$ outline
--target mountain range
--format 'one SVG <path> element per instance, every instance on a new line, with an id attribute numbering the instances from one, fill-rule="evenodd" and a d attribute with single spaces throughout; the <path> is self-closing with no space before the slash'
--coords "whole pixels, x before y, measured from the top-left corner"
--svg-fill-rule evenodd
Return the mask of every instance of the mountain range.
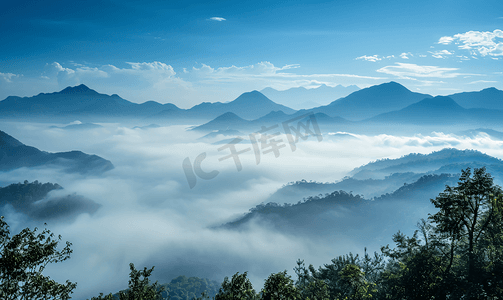
<path id="1" fill-rule="evenodd" d="M 139 104 L 128 101 L 115 94 L 111 95 L 101 94 L 82 84 L 74 87 L 68 87 L 59 92 L 49 93 L 42 93 L 32 97 L 24 97 L 10 96 L 0 102 L 0 118 L 7 119 L 19 119 L 30 120 L 37 119 L 66 120 L 79 119 L 87 121 L 100 121 L 122 118 L 141 120 L 151 123 L 155 121 L 174 123 L 189 123 L 201 120 L 208 121 L 227 112 L 233 112 L 243 118 L 250 119 L 260 118 L 272 111 L 280 110 L 288 114 L 294 113 L 295 110 L 273 102 L 258 91 L 244 93 L 233 101 L 226 103 L 217 102 L 213 103 L 204 102 L 189 109 L 182 109 L 171 103 L 161 104 L 153 101 L 149 101 Z"/>
<path id="2" fill-rule="evenodd" d="M 100 174 L 114 168 L 113 164 L 109 161 L 98 156 L 86 154 L 80 151 L 75 151 L 52 153 L 42 151 L 34 147 L 25 145 L 16 139 L 4 132 L 0 130 L 0 171 L 7 171 L 24 167 L 30 168 L 37 167 L 53 167 L 62 168 L 65 172 L 87 174 Z"/>
<path id="3" fill-rule="evenodd" d="M 326 105 L 297 111 L 284 105 L 276 103 L 258 91 L 247 92 L 230 102 L 204 102 L 189 109 L 182 109 L 171 103 L 161 104 L 153 101 L 149 101 L 139 104 L 128 101 L 115 94 L 111 95 L 100 94 L 84 85 L 66 88 L 59 92 L 51 93 L 42 93 L 32 97 L 22 97 L 10 96 L 0 102 L 0 119 L 43 120 L 59 120 L 72 121 L 79 119 L 86 123 L 115 120 L 142 123 L 139 125 L 156 124 L 205 124 L 213 120 L 213 124 L 203 126 L 198 130 L 238 130 L 242 127 L 253 127 L 276 123 L 305 114 L 316 113 L 320 122 L 331 128 L 335 125 L 363 125 L 368 128 L 380 125 L 399 124 L 426 125 L 439 125 L 470 124 L 474 126 L 498 126 L 503 115 L 503 92 L 494 88 L 490 88 L 475 92 L 468 92 L 434 97 L 430 95 L 413 92 L 396 82 L 389 82 L 355 91 Z M 281 92 L 289 94 L 296 91 L 302 94 L 302 88 Z M 272 89 L 265 89 L 264 92 L 271 93 Z M 322 90 L 330 87 L 318 87 Z M 227 118 L 231 123 L 225 124 Z"/>
<path id="4" fill-rule="evenodd" d="M 346 97 L 336 100 L 327 105 L 311 109 L 310 111 L 321 112 L 333 117 L 337 116 L 354 121 L 359 121 L 370 118 L 377 115 L 391 111 L 399 110 L 426 98 L 430 98 L 433 96 L 412 92 L 397 82 L 389 82 L 359 90 L 350 94 Z"/>
<path id="5" fill-rule="evenodd" d="M 303 180 L 287 184 L 272 194 L 270 198 L 234 220 L 217 228 L 232 230 L 245 230 L 259 226 L 269 228 L 285 234 L 302 235 L 311 239 L 319 239 L 335 238 L 342 242 L 348 237 L 354 237 L 369 244 L 377 245 L 384 239 L 388 239 L 399 230 L 412 232 L 420 218 L 424 218 L 435 209 L 429 201 L 445 189 L 446 185 L 453 186 L 457 184 L 462 169 L 487 166 L 487 172 L 493 176 L 496 183 L 503 183 L 503 161 L 474 150 L 443 149 L 429 154 L 410 154 L 397 159 L 385 159 L 369 163 L 353 170 L 349 175 L 339 182 L 331 183 L 321 183 Z"/>

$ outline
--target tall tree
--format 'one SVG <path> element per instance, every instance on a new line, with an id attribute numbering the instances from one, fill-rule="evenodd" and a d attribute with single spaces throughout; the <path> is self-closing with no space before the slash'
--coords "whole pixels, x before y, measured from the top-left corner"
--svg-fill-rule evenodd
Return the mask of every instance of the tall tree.
<path id="1" fill-rule="evenodd" d="M 287 275 L 286 269 L 285 271 L 273 274 L 272 274 L 266 279 L 262 293 L 262 300 L 293 300 L 300 299 L 300 295 L 299 291 L 295 286 L 293 281 L 289 275 Z"/>
<path id="2" fill-rule="evenodd" d="M 154 267 L 147 269 L 145 266 L 143 270 L 136 270 L 133 263 L 130 263 L 130 278 L 128 284 L 128 289 L 119 292 L 118 294 L 114 295 L 111 293 L 105 296 L 102 292 L 98 297 L 91 298 L 91 300 L 155 300 L 163 300 L 162 293 L 164 289 L 156 282 L 152 284 L 149 278 L 153 271 Z"/>
<path id="3" fill-rule="evenodd" d="M 256 293 L 250 281 L 247 277 L 247 272 L 242 273 L 244 274 L 235 273 L 230 281 L 226 276 L 219 291 L 215 297 L 215 300 L 252 300 L 257 298 Z"/>
<path id="4" fill-rule="evenodd" d="M 485 277 L 480 273 L 484 273 L 483 267 L 488 248 L 487 242 L 494 229 L 502 226 L 499 209 L 502 199 L 502 189 L 498 186 L 494 185 L 492 176 L 486 172 L 485 168 L 474 169 L 473 175 L 468 167 L 462 174 L 456 187 L 447 186 L 444 192 L 431 201 L 439 211 L 428 218 L 435 224 L 435 230 L 439 238 L 443 240 L 448 250 L 448 257 L 449 263 L 446 271 L 450 271 L 457 255 L 462 257 L 461 261 L 466 261 L 466 265 L 461 267 L 459 276 L 465 284 L 467 298 L 477 297 L 482 291 L 483 283 L 479 280 Z"/>

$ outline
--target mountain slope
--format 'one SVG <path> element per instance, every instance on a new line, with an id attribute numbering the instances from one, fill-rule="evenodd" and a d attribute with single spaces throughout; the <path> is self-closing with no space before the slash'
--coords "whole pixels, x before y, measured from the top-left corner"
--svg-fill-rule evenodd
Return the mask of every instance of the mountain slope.
<path id="1" fill-rule="evenodd" d="M 307 89 L 303 87 L 298 87 L 280 91 L 269 87 L 260 91 L 270 99 L 278 103 L 297 109 L 307 109 L 324 105 L 326 105 L 339 98 L 347 96 L 352 93 L 359 90 L 358 86 L 352 85 L 346 87 L 339 85 L 332 87 L 322 84 L 320 87 Z"/>
<path id="2" fill-rule="evenodd" d="M 252 122 L 241 118 L 235 114 L 231 112 L 227 112 L 219 116 L 213 120 L 202 125 L 196 127 L 191 130 L 205 132 L 220 131 L 233 130 L 238 129 L 247 128 L 251 126 Z"/>
<path id="3" fill-rule="evenodd" d="M 371 178 L 378 179 L 399 172 L 430 173 L 440 173 L 437 171 L 444 167 L 444 173 L 446 166 L 459 165 L 475 167 L 482 166 L 488 166 L 488 172 L 499 179 L 503 173 L 503 161 L 499 159 L 480 152 L 475 150 L 442 149 L 442 150 L 426 154 L 420 154 L 414 153 L 395 159 L 383 159 L 369 163 L 360 167 L 356 168 L 348 174 L 354 178 L 362 180 Z M 456 168 L 456 173 L 460 172 L 462 168 Z"/>
<path id="4" fill-rule="evenodd" d="M 503 110 L 480 108 L 465 109 L 455 102 L 452 98 L 445 96 L 439 96 L 432 98 L 427 98 L 406 107 L 400 110 L 381 114 L 364 121 L 372 123 L 393 124 L 406 124 L 427 126 L 434 125 L 456 125 L 460 124 L 474 126 L 499 126 L 503 117 Z"/>
<path id="5" fill-rule="evenodd" d="M 62 168 L 67 172 L 75 172 L 83 174 L 100 174 L 114 168 L 113 164 L 109 161 L 95 155 L 89 155 L 79 151 L 52 153 L 41 151 L 34 147 L 26 146 L 11 136 L 0 130 L 0 171 L 6 171 L 23 167 L 57 167 Z"/>
<path id="6" fill-rule="evenodd" d="M 140 117 L 150 115 L 166 109 L 178 109 L 175 105 L 171 104 L 164 105 L 156 102 L 150 101 L 140 104 L 130 102 L 115 94 L 111 95 L 101 94 L 89 88 L 86 85 L 82 84 L 74 87 L 68 87 L 59 92 L 49 93 L 41 93 L 32 97 L 22 97 L 10 96 L 0 102 L 0 117 L 9 118 L 44 117 L 61 117 L 70 116 L 74 117 L 87 116 L 117 117 L 130 116 Z"/>
<path id="7" fill-rule="evenodd" d="M 47 183 L 43 184 L 36 181 L 32 183 L 26 181 L 23 183 L 12 184 L 5 187 L 0 187 L 0 211 L 6 210 L 7 206 L 11 206 L 16 212 L 24 214 L 34 220 L 71 220 L 81 213 L 86 213 L 93 214 L 102 206 L 93 201 L 84 197 L 75 194 L 63 196 L 55 196 L 49 197 L 48 194 L 52 191 L 64 189 L 57 184 Z"/>
<path id="8" fill-rule="evenodd" d="M 338 116 L 353 121 L 366 119 L 387 112 L 402 109 L 425 98 L 432 97 L 429 95 L 412 92 L 403 86 L 395 82 L 391 82 L 373 86 L 354 92 L 346 97 L 334 101 L 328 105 L 311 109 L 316 112 L 322 112 L 333 117 Z"/>
<path id="9" fill-rule="evenodd" d="M 213 103 L 202 103 L 193 107 L 187 111 L 188 116 L 192 118 L 197 117 L 210 117 L 214 118 L 227 112 L 231 112 L 244 119 L 251 120 L 264 116 L 273 111 L 281 111 L 287 114 L 291 114 L 295 112 L 295 110 L 285 106 L 275 103 L 258 91 L 253 91 L 251 92 L 244 93 L 234 100 L 228 103 L 219 103 L 221 102 Z"/>
<path id="10" fill-rule="evenodd" d="M 503 91 L 497 89 L 493 87 L 476 92 L 466 92 L 449 95 L 449 97 L 453 99 L 460 105 L 465 108 L 479 108 L 492 109 L 503 110 Z"/>

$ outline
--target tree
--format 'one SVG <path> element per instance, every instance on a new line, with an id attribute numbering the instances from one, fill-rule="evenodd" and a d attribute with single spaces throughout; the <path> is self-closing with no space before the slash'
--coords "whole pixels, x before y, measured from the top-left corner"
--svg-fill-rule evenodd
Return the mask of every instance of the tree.
<path id="1" fill-rule="evenodd" d="M 293 268 L 298 278 L 295 285 L 299 292 L 301 299 L 318 300 L 328 300 L 330 297 L 328 289 L 328 286 L 324 280 L 318 279 L 313 276 L 309 269 L 315 269 L 311 264 L 308 269 L 305 266 L 304 261 L 299 259 L 297 262 L 297 267 Z"/>
<path id="2" fill-rule="evenodd" d="M 436 249 L 434 241 L 430 240 L 431 236 L 425 239 L 425 244 L 418 237 L 418 231 L 416 231 L 412 237 L 407 237 L 403 234 L 399 232 L 393 236 L 393 240 L 397 245 L 397 249 L 391 249 L 387 246 L 382 248 L 383 253 L 390 258 L 386 269 L 381 275 L 380 289 L 379 293 L 381 297 L 389 299 L 440 299 L 445 298 L 445 292 L 448 290 L 447 277 L 445 273 L 446 261 L 442 259 L 442 254 Z"/>
<path id="3" fill-rule="evenodd" d="M 352 299 L 359 300 L 368 299 L 372 298 L 372 293 L 375 292 L 373 288 L 374 284 L 368 282 L 365 278 L 365 273 L 361 270 L 359 266 L 352 264 L 347 264 L 340 272 L 340 281 L 343 288 L 344 294 L 343 292 L 344 299 Z"/>
<path id="4" fill-rule="evenodd" d="M 459 289 L 463 291 L 467 298 L 474 298 L 483 292 L 487 273 L 483 266 L 495 262 L 493 259 L 490 263 L 491 251 L 501 251 L 501 244 L 491 243 L 500 241 L 502 222 L 501 209 L 503 198 L 503 193 L 500 187 L 493 184 L 493 179 L 490 174 L 486 173 L 485 168 L 474 169 L 473 176 L 469 167 L 462 171 L 457 187 L 447 186 L 444 192 L 430 201 L 440 210 L 429 217 L 435 224 L 435 230 L 439 237 L 445 243 L 445 252 L 449 262 L 445 272 L 451 272 L 457 255 L 461 257 L 460 263 L 467 262 L 457 268 L 457 277 L 461 279 L 461 285 Z"/>
<path id="5" fill-rule="evenodd" d="M 381 293 L 392 299 L 465 299 L 500 299 L 503 295 L 503 203 L 503 192 L 499 186 L 494 185 L 491 175 L 485 172 L 485 168 L 480 168 L 471 173 L 470 169 L 463 170 L 456 187 L 446 186 L 445 191 L 431 201 L 439 211 L 429 217 L 429 222 L 423 220 L 418 224 L 419 230 L 411 237 L 407 237 L 399 232 L 392 238 L 398 247 L 392 250 L 387 246 L 382 248 L 383 253 L 390 258 L 386 271 L 382 275 L 382 286 Z M 419 231 L 422 235 L 422 240 L 418 238 Z"/>
<path id="6" fill-rule="evenodd" d="M 300 299 L 300 295 L 299 292 L 295 286 L 293 281 L 289 275 L 287 275 L 286 269 L 285 271 L 270 275 L 266 280 L 262 292 L 262 300 L 291 300 Z"/>
<path id="7" fill-rule="evenodd" d="M 64 284 L 58 283 L 47 276 L 42 275 L 43 271 L 48 264 L 61 262 L 69 259 L 72 252 L 70 247 L 72 243 L 67 242 L 65 247 L 60 251 L 57 250 L 58 243 L 62 239 L 60 235 L 56 240 L 53 233 L 46 229 L 37 234 L 37 227 L 33 230 L 26 228 L 19 233 L 11 237 L 8 224 L 4 220 L 3 215 L 0 219 L 0 299 L 8 300 L 21 299 L 71 299 L 70 295 L 77 285 L 67 280 Z"/>
<path id="8" fill-rule="evenodd" d="M 104 296 L 102 292 L 98 297 L 91 298 L 91 300 L 161 300 L 163 299 L 162 294 L 163 288 L 158 285 L 158 282 L 151 284 L 149 277 L 153 271 L 154 267 L 147 269 L 145 266 L 143 270 L 136 270 L 133 263 L 130 263 L 130 278 L 128 284 L 128 289 L 121 291 L 116 295 L 110 294 Z"/>
<path id="9" fill-rule="evenodd" d="M 233 275 L 231 280 L 229 281 L 228 277 L 225 277 L 221 287 L 215 297 L 215 300 L 239 300 L 243 299 L 250 300 L 256 299 L 257 297 L 256 293 L 250 281 L 247 277 L 247 271 L 242 274 L 237 273 Z"/>

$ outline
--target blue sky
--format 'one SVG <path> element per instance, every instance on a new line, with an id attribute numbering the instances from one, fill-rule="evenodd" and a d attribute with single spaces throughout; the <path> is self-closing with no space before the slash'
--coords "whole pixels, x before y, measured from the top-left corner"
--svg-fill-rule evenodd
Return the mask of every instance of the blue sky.
<path id="1" fill-rule="evenodd" d="M 451 0 L 419 1 L 242 1 L 100 1 L 30 1 L 20 0 L 1 3 L 0 11 L 0 100 L 10 95 L 30 96 L 43 92 L 52 92 L 83 83 L 100 92 L 110 94 L 116 93 L 128 100 L 138 102 L 153 100 L 164 103 L 169 102 L 187 108 L 204 101 L 230 101 L 244 92 L 271 87 L 279 89 L 302 86 L 315 87 L 321 84 L 365 87 L 394 80 L 412 90 L 437 95 L 443 95 L 492 87 L 503 89 L 503 1 L 455 1 Z"/>

